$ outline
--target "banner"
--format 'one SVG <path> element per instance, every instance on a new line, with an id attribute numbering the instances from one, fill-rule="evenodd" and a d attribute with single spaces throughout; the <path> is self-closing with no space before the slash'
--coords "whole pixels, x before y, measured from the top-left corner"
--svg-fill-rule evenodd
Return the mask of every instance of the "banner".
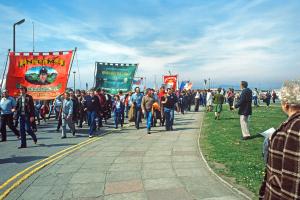
<path id="1" fill-rule="evenodd" d="M 96 83 L 95 87 L 107 90 L 108 93 L 113 94 L 117 94 L 121 89 L 123 92 L 127 92 L 131 90 L 132 83 L 136 70 L 138 66 L 137 64 L 130 64 L 112 63 L 108 63 L 96 62 L 96 73 L 95 80 L 96 78 Z"/>
<path id="2" fill-rule="evenodd" d="M 134 77 L 132 83 L 132 90 L 133 92 L 135 88 L 138 87 L 139 87 L 141 92 L 145 89 L 145 82 L 143 77 Z"/>
<path id="3" fill-rule="evenodd" d="M 167 75 L 163 76 L 163 81 L 167 88 L 173 88 L 175 91 L 177 88 L 177 75 Z"/>
<path id="4" fill-rule="evenodd" d="M 34 52 L 26 53 L 17 53 L 11 52 L 9 56 L 10 60 L 6 83 L 6 87 L 9 91 L 10 95 L 15 97 L 19 95 L 19 89 L 21 85 L 27 87 L 28 93 L 33 96 L 33 99 L 42 100 L 46 100 L 55 99 L 55 97 L 65 92 L 68 80 L 68 75 L 69 73 L 71 58 L 72 60 L 73 50 L 65 52 L 56 52 L 38 53 Z"/>
<path id="5" fill-rule="evenodd" d="M 192 83 L 189 81 L 182 81 L 180 87 L 180 91 L 185 90 L 190 90 L 192 87 Z"/>

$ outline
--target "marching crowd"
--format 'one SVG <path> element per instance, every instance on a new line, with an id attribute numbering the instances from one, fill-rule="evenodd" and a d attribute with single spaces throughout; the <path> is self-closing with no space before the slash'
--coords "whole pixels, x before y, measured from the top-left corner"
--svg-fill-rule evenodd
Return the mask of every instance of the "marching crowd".
<path id="1" fill-rule="evenodd" d="M 145 119 L 147 133 L 151 135 L 151 128 L 158 124 L 165 127 L 166 131 L 173 131 L 174 115 L 175 111 L 179 112 L 183 114 L 187 111 L 191 111 L 193 104 L 195 112 L 199 111 L 200 106 L 205 107 L 207 112 L 215 111 L 215 120 L 220 119 L 223 104 L 227 102 L 231 110 L 238 107 L 245 109 L 241 102 L 245 99 L 243 89 L 241 94 L 236 92 L 232 89 L 226 90 L 219 88 L 215 91 L 209 90 L 192 90 L 174 91 L 173 89 L 162 86 L 158 91 L 149 88 L 142 92 L 139 87 L 135 88 L 134 92 L 129 92 L 125 94 L 121 91 L 116 95 L 112 96 L 103 89 L 77 90 L 68 89 L 64 94 L 58 96 L 52 101 L 46 101 L 34 100 L 27 92 L 27 87 L 20 87 L 20 96 L 16 99 L 9 96 L 7 90 L 2 90 L 2 97 L 0 102 L 1 116 L 1 142 L 7 141 L 6 126 L 8 126 L 12 131 L 21 141 L 20 148 L 26 148 L 26 132 L 30 135 L 35 143 L 37 142 L 36 132 L 41 120 L 45 121 L 49 120 L 51 116 L 55 116 L 57 123 L 56 132 L 62 131 L 61 138 L 67 138 L 67 125 L 73 136 L 76 134 L 76 128 L 82 128 L 85 123 L 89 126 L 88 134 L 90 138 L 96 134 L 107 120 L 113 117 L 114 125 L 116 129 L 123 126 L 125 117 L 129 122 L 133 122 L 138 130 L 143 119 Z M 250 135 L 247 127 L 248 115 L 251 115 L 251 110 L 252 98 L 255 106 L 259 106 L 259 91 L 255 89 L 252 97 L 252 91 L 248 92 L 251 97 L 250 103 L 245 111 L 240 111 L 241 119 L 241 126 L 243 135 L 243 139 L 247 139 Z M 266 102 L 269 107 L 271 97 L 275 103 L 276 93 L 266 92 Z M 16 128 L 19 126 L 20 131 Z"/>

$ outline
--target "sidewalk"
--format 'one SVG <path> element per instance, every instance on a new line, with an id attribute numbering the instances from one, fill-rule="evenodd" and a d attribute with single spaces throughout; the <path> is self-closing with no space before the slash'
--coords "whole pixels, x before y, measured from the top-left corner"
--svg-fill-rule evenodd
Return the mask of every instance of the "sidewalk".
<path id="1" fill-rule="evenodd" d="M 71 154 L 54 164 L 43 169 L 31 177 L 9 195 L 6 199 L 39 199 L 85 199 L 118 200 L 190 200 L 195 199 L 238 200 L 243 199 L 221 183 L 209 172 L 199 154 L 197 142 L 199 131 L 200 123 L 203 113 L 189 113 L 185 115 L 176 115 L 174 130 L 173 132 L 165 132 L 162 127 L 154 127 L 151 135 L 146 134 L 146 129 L 137 130 L 131 127 L 125 129 L 105 136 L 101 139 Z"/>

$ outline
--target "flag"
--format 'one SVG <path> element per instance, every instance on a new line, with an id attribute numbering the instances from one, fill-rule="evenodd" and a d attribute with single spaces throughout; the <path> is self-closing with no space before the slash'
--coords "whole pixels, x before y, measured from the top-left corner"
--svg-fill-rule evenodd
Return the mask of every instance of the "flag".
<path id="1" fill-rule="evenodd" d="M 65 92 L 68 80 L 70 68 L 71 59 L 72 59 L 73 52 L 71 49 L 70 51 L 60 52 L 55 52 L 39 53 L 35 52 L 23 53 L 19 53 L 11 52 L 9 56 L 10 61 L 7 76 L 6 87 L 8 90 L 10 95 L 15 97 L 19 95 L 19 89 L 21 85 L 27 87 L 28 94 L 29 94 L 35 99 L 42 100 L 46 100 L 55 99 L 55 97 Z"/>

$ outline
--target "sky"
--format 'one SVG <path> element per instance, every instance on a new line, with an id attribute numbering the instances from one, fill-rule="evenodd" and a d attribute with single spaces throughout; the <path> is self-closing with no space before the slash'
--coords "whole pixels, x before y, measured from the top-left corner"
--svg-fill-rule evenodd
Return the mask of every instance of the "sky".
<path id="1" fill-rule="evenodd" d="M 189 80 L 193 82 L 194 88 L 202 88 L 204 84 L 204 79 L 211 79 L 211 86 L 238 86 L 241 80 L 249 81 L 249 87 L 270 88 L 279 88 L 285 80 L 300 79 L 300 0 L 216 0 L 212 1 L 204 0 L 81 0 L 0 0 L 0 72 L 2 77 L 7 50 L 12 47 L 12 40 L 13 24 L 25 17 L 26 22 L 16 27 L 16 51 L 23 51 L 27 52 L 33 50 L 33 24 L 34 22 L 35 50 L 45 52 L 78 48 L 71 71 L 76 71 L 76 86 L 84 89 L 87 82 L 90 87 L 94 81 L 93 75 L 96 61 L 102 62 L 125 63 L 139 63 L 139 67 L 136 75 L 146 77 L 148 87 L 154 87 L 155 79 L 158 86 L 162 81 L 162 75 L 171 73 L 179 75 L 179 80 Z M 73 76 L 70 76 L 69 85 L 73 85 Z"/>

